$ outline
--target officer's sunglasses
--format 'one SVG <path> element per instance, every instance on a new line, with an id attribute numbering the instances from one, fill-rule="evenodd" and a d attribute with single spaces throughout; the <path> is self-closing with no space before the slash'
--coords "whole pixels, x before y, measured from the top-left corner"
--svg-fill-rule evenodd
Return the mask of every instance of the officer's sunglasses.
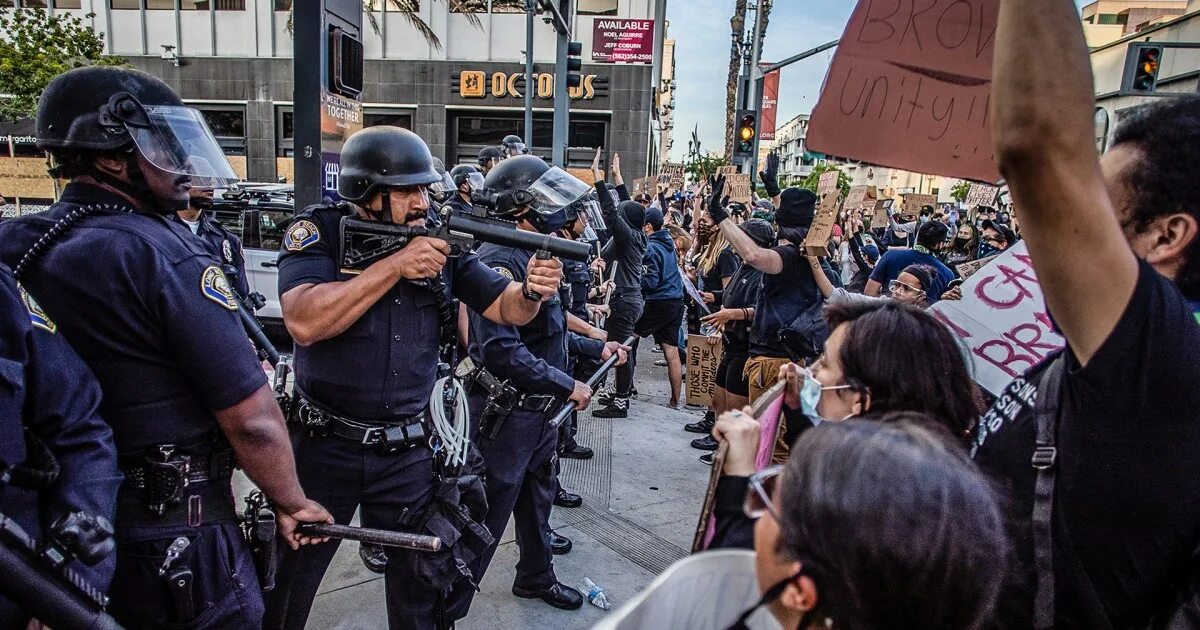
<path id="1" fill-rule="evenodd" d="M 747 491 L 743 506 L 743 511 L 748 518 L 759 519 L 763 514 L 768 513 L 778 522 L 783 522 L 773 502 L 772 497 L 776 492 L 784 467 L 783 465 L 774 465 L 756 473 L 749 478 Z"/>

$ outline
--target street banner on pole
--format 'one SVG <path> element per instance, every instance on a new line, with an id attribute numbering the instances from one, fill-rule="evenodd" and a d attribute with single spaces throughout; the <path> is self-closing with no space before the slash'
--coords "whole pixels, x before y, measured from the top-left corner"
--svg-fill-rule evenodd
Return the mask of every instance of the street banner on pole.
<path id="1" fill-rule="evenodd" d="M 778 96 L 780 77 L 780 70 L 775 70 L 764 75 L 763 82 L 763 94 L 759 122 L 759 141 L 774 141 L 776 128 Z"/>
<path id="2" fill-rule="evenodd" d="M 906 170 L 993 183 L 1001 179 L 993 158 L 989 119 L 992 64 L 1000 0 L 930 0 L 926 2 L 885 2 L 859 0 L 840 42 L 811 121 L 806 142 L 812 150 Z"/>

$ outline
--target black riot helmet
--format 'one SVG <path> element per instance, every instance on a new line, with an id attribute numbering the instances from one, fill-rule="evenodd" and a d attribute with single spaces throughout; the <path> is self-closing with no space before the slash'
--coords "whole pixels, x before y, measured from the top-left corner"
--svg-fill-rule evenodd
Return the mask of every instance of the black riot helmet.
<path id="1" fill-rule="evenodd" d="M 524 142 L 519 136 L 510 134 L 504 137 L 502 141 L 503 148 L 508 157 L 514 157 L 520 155 L 528 154 L 528 150 Z"/>
<path id="2" fill-rule="evenodd" d="M 435 172 L 439 174 L 441 181 L 433 183 L 430 187 L 430 191 L 434 198 L 440 203 L 444 203 L 455 191 L 456 186 L 449 174 L 446 170 L 442 161 L 439 158 L 433 157 L 433 164 Z"/>
<path id="3" fill-rule="evenodd" d="M 456 166 L 449 172 L 455 187 L 468 184 L 472 190 L 478 190 L 483 188 L 484 177 L 482 173 L 476 166 L 466 164 Z"/>
<path id="4" fill-rule="evenodd" d="M 217 187 L 236 182 L 237 178 L 200 112 L 185 105 L 171 88 L 160 79 L 139 71 L 107 66 L 89 66 L 64 72 L 50 81 L 40 97 L 36 116 L 37 146 L 56 157 L 55 175 L 67 177 L 89 174 L 111 186 L 145 202 L 157 211 L 175 211 L 175 199 L 157 199 L 149 188 L 131 152 L 135 151 L 159 171 L 190 178 L 193 186 Z M 91 153 L 126 152 L 132 183 L 128 183 L 91 169 Z"/>
<path id="5" fill-rule="evenodd" d="M 481 169 L 486 173 L 499 161 L 504 159 L 504 154 L 499 148 L 492 146 L 487 146 L 480 150 L 478 157 L 478 163 Z"/>
<path id="6" fill-rule="evenodd" d="M 338 194 L 347 201 L 358 203 L 368 200 L 381 188 L 387 189 L 395 187 L 427 186 L 442 181 L 442 177 L 435 169 L 434 160 L 426 143 L 413 132 L 399 127 L 381 125 L 364 129 L 355 133 L 345 142 L 340 157 L 340 168 L 338 180 Z"/>
<path id="7" fill-rule="evenodd" d="M 504 160 L 490 171 L 484 181 L 484 190 L 476 197 L 485 197 L 493 215 L 506 218 L 516 218 L 516 214 L 528 220 L 542 233 L 551 233 L 563 227 L 566 222 L 566 208 L 586 195 L 590 189 L 585 183 L 559 168 L 548 164 L 540 158 L 530 155 L 523 155 Z M 527 209 L 532 212 L 523 213 Z"/>

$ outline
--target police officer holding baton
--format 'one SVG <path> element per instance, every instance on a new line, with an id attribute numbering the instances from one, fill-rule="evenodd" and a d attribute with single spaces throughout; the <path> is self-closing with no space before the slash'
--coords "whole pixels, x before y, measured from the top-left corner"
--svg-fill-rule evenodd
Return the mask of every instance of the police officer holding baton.
<path id="1" fill-rule="evenodd" d="M 616 342 L 605 343 L 568 333 L 556 286 L 549 303 L 531 322 L 519 326 L 494 323 L 475 313 L 470 316 L 470 357 L 477 368 L 468 378 L 473 429 L 488 472 L 487 490 L 489 509 L 487 527 L 498 540 L 511 516 L 515 516 L 520 557 L 512 592 L 521 598 L 538 598 L 562 610 L 581 607 L 582 595 L 557 581 L 553 568 L 548 519 L 556 489 L 558 427 L 549 425 L 548 416 L 569 398 L 580 410 L 589 404 L 593 390 L 567 373 L 568 351 L 604 360 L 616 353 L 623 359 L 627 349 Z M 566 208 L 589 192 L 584 182 L 534 156 L 517 156 L 504 160 L 487 175 L 484 186 L 501 199 L 495 212 L 516 222 L 519 229 L 550 235 L 567 226 Z M 480 259 L 499 274 L 518 281 L 527 276 L 526 267 L 539 260 L 543 254 L 488 243 L 479 249 Z M 478 566 L 481 575 L 495 551 L 495 545 Z"/>
<path id="2" fill-rule="evenodd" d="M 355 133 L 343 146 L 338 193 L 346 202 L 313 206 L 298 214 L 285 233 L 279 263 L 279 285 L 284 321 L 295 342 L 296 398 L 292 416 L 302 424 L 296 447 L 299 476 L 305 489 L 329 507 L 338 523 L 347 523 L 360 506 L 363 526 L 419 532 L 434 496 L 436 466 L 429 409 L 439 367 L 439 342 L 456 308 L 446 293 L 458 298 L 481 319 L 507 326 L 523 325 L 536 317 L 543 301 L 556 296 L 562 274 L 560 261 L 533 259 L 520 268 L 522 282 L 487 268 L 473 253 L 449 260 L 450 247 L 439 239 L 419 237 L 356 275 L 342 272 L 339 222 L 345 217 L 415 227 L 425 227 L 429 205 L 428 185 L 441 181 L 426 143 L 409 130 L 378 125 Z M 423 559 L 414 552 L 389 548 L 385 579 L 388 622 L 391 628 L 445 628 L 466 611 L 445 599 L 454 583 L 435 583 L 418 569 Z M 336 544 L 307 547 L 285 556 L 277 589 L 268 595 L 267 627 L 303 629 L 319 584 L 335 552 Z"/>
<path id="3" fill-rule="evenodd" d="M 110 612 L 125 627 L 257 627 L 264 608 L 251 557 L 238 525 L 230 485 L 233 466 L 237 463 L 275 504 L 281 534 L 293 546 L 317 541 L 294 532 L 298 522 L 330 522 L 326 509 L 306 497 L 298 482 L 283 417 L 236 312 L 237 305 L 227 278 L 188 229 L 167 217 L 187 206 L 191 177 L 228 182 L 237 179 L 199 112 L 186 106 L 165 83 L 149 75 L 128 69 L 96 66 L 71 70 L 53 79 L 42 94 L 37 115 L 38 147 L 51 153 L 57 176 L 70 179 L 59 200 L 43 213 L 0 223 L 0 260 L 9 265 L 99 379 L 103 394 L 100 414 L 112 426 L 124 478 L 116 502 L 117 561 Z"/>

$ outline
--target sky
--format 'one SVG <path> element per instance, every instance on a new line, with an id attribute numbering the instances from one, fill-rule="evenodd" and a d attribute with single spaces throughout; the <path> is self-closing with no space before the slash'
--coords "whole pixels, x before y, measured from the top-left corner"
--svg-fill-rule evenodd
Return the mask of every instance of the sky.
<path id="1" fill-rule="evenodd" d="M 734 0 L 668 0 L 667 13 L 669 24 L 668 36 L 676 40 L 676 98 L 673 161 L 681 161 L 686 153 L 693 128 L 698 125 L 701 144 L 705 150 L 723 151 L 725 93 L 731 36 L 729 21 L 733 11 Z M 855 0 L 775 0 L 761 58 L 765 62 L 774 62 L 839 38 L 855 5 Z M 817 101 L 821 85 L 834 53 L 833 49 L 782 69 L 776 126 L 780 126 L 798 114 L 810 113 Z M 1089 0 L 1076 0 L 1077 5 L 1081 6 Z"/>

